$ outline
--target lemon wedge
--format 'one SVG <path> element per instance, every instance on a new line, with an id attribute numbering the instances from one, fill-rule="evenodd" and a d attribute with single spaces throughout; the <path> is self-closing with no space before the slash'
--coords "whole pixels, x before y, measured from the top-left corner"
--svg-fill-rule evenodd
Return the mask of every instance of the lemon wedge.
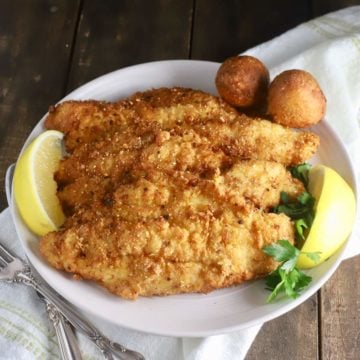
<path id="1" fill-rule="evenodd" d="M 345 241 L 350 234 L 355 220 L 356 208 L 356 203 L 353 191 L 343 178 L 334 170 L 323 165 L 318 165 L 309 170 L 309 181 L 308 190 L 316 198 L 315 209 L 315 217 L 309 233 L 301 250 L 303 252 L 320 252 L 320 259 L 316 263 L 305 255 L 301 254 L 296 265 L 300 268 L 311 268 L 323 262 L 336 252 Z"/>
<path id="2" fill-rule="evenodd" d="M 27 147 L 18 160 L 14 173 L 13 190 L 15 201 L 21 216 L 28 227 L 36 234 L 42 236 L 49 232 L 57 229 L 61 226 L 65 219 L 60 203 L 56 195 L 57 185 L 53 177 L 56 170 L 63 155 L 62 144 L 63 135 L 60 131 L 49 130 L 40 135 Z"/>

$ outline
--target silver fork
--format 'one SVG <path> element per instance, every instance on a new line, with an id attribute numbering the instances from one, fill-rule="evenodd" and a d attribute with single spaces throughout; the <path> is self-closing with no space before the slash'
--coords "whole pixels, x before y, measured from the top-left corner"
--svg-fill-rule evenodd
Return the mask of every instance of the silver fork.
<path id="1" fill-rule="evenodd" d="M 37 292 L 37 294 L 40 299 L 45 305 L 48 316 L 52 323 L 56 334 L 61 355 L 63 360 L 82 360 L 81 352 L 79 348 L 77 339 L 71 326 L 54 304 L 47 300 L 44 296 Z"/>
<path id="2" fill-rule="evenodd" d="M 38 296 L 45 305 L 49 320 L 50 320 L 53 326 L 58 342 L 60 352 L 62 360 L 82 360 L 81 352 L 79 348 L 77 339 L 71 326 L 58 309 L 38 292 L 37 293 Z M 9 166 L 6 172 L 5 185 L 7 201 L 10 207 L 11 201 L 11 193 L 12 187 L 11 187 L 15 165 L 13 164 Z M 39 276 L 33 267 L 32 270 L 38 278 Z"/>
<path id="3" fill-rule="evenodd" d="M 28 264 L 13 256 L 0 244 L 0 281 L 6 281 L 12 283 L 19 283 L 27 285 L 33 288 L 55 305 L 66 318 L 75 328 L 83 333 L 92 341 L 96 344 L 103 354 L 106 359 L 114 359 L 113 354 L 122 360 L 145 360 L 144 356 L 137 352 L 126 348 L 119 344 L 111 341 L 102 334 L 78 313 L 73 310 L 70 304 L 46 284 L 39 281 L 34 277 Z"/>
<path id="4" fill-rule="evenodd" d="M 79 331 L 89 338 L 100 349 L 106 360 L 114 360 L 113 354 L 121 360 L 145 360 L 145 357 L 141 354 L 112 341 L 106 337 L 77 312 L 72 307 L 70 304 L 45 283 L 41 282 L 35 278 L 28 264 L 12 255 L 0 243 L 0 279 L 12 283 L 19 283 L 27 285 L 33 288 L 43 296 L 46 300 L 55 305 L 64 317 Z M 8 198 L 10 199 L 11 187 L 10 183 L 11 177 L 11 171 L 8 171 L 6 179 L 7 185 L 6 189 Z"/>

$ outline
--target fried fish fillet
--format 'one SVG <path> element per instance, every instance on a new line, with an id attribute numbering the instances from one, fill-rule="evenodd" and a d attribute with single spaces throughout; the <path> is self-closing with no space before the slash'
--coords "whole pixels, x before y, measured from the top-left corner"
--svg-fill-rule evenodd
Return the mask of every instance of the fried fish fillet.
<path id="1" fill-rule="evenodd" d="M 175 88 L 162 88 L 135 94 L 128 99 L 113 103 L 90 101 L 68 101 L 51 108 L 45 123 L 46 128 L 64 132 L 67 150 L 71 152 L 81 144 L 88 144 L 105 138 L 112 139 L 112 134 L 117 133 L 117 142 L 123 146 L 133 146 L 135 142 L 141 146 L 156 138 L 161 131 L 167 131 L 182 136 L 185 131 L 190 129 L 209 141 L 216 148 L 243 159 L 253 159 L 272 160 L 288 165 L 299 164 L 310 158 L 316 151 L 319 144 L 318 136 L 309 132 L 298 132 L 261 119 L 251 119 L 244 115 L 240 115 L 236 110 L 215 96 L 191 89 Z"/>
<path id="2" fill-rule="evenodd" d="M 66 102 L 57 106 L 50 114 L 46 121 L 47 127 L 65 131 L 67 145 L 72 154 L 62 162 L 55 176 L 60 188 L 59 195 L 67 214 L 73 213 L 74 208 L 90 203 L 95 196 L 102 197 L 114 188 L 115 184 L 129 181 L 129 175 L 134 164 L 141 163 L 143 167 L 160 169 L 164 171 L 178 170 L 196 172 L 203 175 L 228 166 L 240 160 L 258 159 L 275 161 L 287 165 L 302 163 L 314 154 L 319 144 L 319 139 L 315 134 L 295 131 L 261 119 L 251 119 L 238 113 L 231 107 L 214 96 L 193 90 L 176 88 L 174 89 L 159 89 L 137 94 L 129 99 L 117 103 L 85 102 Z"/>
<path id="3" fill-rule="evenodd" d="M 133 136 L 141 136 L 147 133 L 159 130 L 174 129 L 175 127 L 188 128 L 196 124 L 205 123 L 212 119 L 216 122 L 223 122 L 228 123 L 234 120 L 238 115 L 236 110 L 218 98 L 200 91 L 181 88 L 161 88 L 134 94 L 130 98 L 114 103 L 94 101 L 68 101 L 50 108 L 45 124 L 46 128 L 56 129 L 65 133 L 66 137 L 65 142 L 67 148 L 70 152 L 80 144 L 98 140 L 111 133 L 119 132 Z"/>
<path id="4" fill-rule="evenodd" d="M 140 167 L 135 168 L 133 173 L 129 174 L 131 181 L 117 186 L 112 183 L 105 186 L 98 183 L 105 182 L 96 178 L 83 177 L 59 191 L 58 195 L 64 209 L 67 209 L 67 213 L 71 214 L 82 207 L 88 208 L 97 203 L 111 204 L 115 201 L 123 212 L 127 211 L 129 216 L 120 218 L 128 220 L 131 215 L 134 221 L 141 220 L 140 215 L 146 210 L 154 208 L 159 212 L 156 216 L 161 216 L 162 209 L 167 207 L 167 196 L 175 202 L 173 207 L 178 214 L 182 202 L 171 194 L 188 192 L 187 185 L 191 191 L 196 184 L 197 188 L 206 189 L 205 193 L 218 194 L 221 202 L 232 203 L 244 206 L 249 202 L 266 211 L 278 204 L 280 199 L 280 192 L 284 191 L 294 197 L 304 191 L 302 183 L 292 177 L 282 164 L 266 161 L 252 160 L 254 161 L 243 161 L 236 164 L 222 176 L 220 168 L 201 177 L 191 173 L 175 170 L 169 173 L 154 171 Z M 190 192 L 195 197 L 199 194 Z M 138 202 L 130 201 L 138 198 Z"/>
<path id="5" fill-rule="evenodd" d="M 265 120 L 244 118 L 235 123 L 228 125 L 220 124 L 204 125 L 199 128 L 187 129 L 179 133 L 179 130 L 148 132 L 139 137 L 126 133 L 115 133 L 96 142 L 83 144 L 74 149 L 72 155 L 63 161 L 56 175 L 59 182 L 65 182 L 83 175 L 94 175 L 107 176 L 115 171 L 116 177 L 119 171 L 127 170 L 129 166 L 134 160 L 139 161 L 140 156 L 157 165 L 175 163 L 169 166 L 185 169 L 196 168 L 212 166 L 218 167 L 221 162 L 254 159 L 275 161 L 287 165 L 299 164 L 310 158 L 315 152 L 319 144 L 318 138 L 314 133 L 296 132 Z"/>
<path id="6" fill-rule="evenodd" d="M 284 238 L 293 240 L 293 225 L 286 215 L 269 214 L 253 211 L 239 224 L 237 219 L 225 213 L 220 216 L 200 215 L 187 219 L 183 219 L 183 225 L 170 224 L 166 219 L 151 220 L 145 224 L 138 223 L 120 222 L 112 218 L 97 218 L 97 222 L 88 222 L 59 232 L 46 235 L 41 241 L 40 248 L 42 253 L 54 268 L 73 273 L 82 278 L 96 281 L 113 293 L 128 299 L 134 299 L 139 296 L 164 295 L 191 292 L 204 292 L 236 284 L 265 275 L 274 269 L 277 264 L 260 250 L 263 246 Z"/>
<path id="7" fill-rule="evenodd" d="M 106 201 L 100 198 L 92 202 L 90 212 L 88 207 L 79 208 L 75 214 L 69 218 L 65 224 L 66 228 L 73 227 L 85 222 L 96 222 L 96 217 L 115 218 L 120 221 L 146 224 L 145 222 L 163 218 L 179 225 L 182 220 L 206 213 L 212 214 L 216 217 L 226 211 L 231 212 L 240 223 L 243 215 L 255 210 L 266 212 L 279 203 L 281 191 L 285 191 L 292 197 L 296 197 L 304 191 L 304 185 L 298 180 L 293 178 L 283 165 L 271 162 L 254 160 L 241 162 L 235 165 L 223 174 L 218 172 L 207 179 L 201 179 L 190 173 L 178 172 L 169 175 L 157 170 L 148 171 L 131 183 L 120 185 L 113 192 L 108 194 Z"/>
<path id="8" fill-rule="evenodd" d="M 147 140 L 146 144 L 138 141 L 123 143 L 119 140 L 123 136 L 115 134 L 107 139 L 81 146 L 75 149 L 72 155 L 63 161 L 55 177 L 60 187 L 59 197 L 67 214 L 71 214 L 76 207 L 80 207 L 84 204 L 90 204 L 94 196 L 103 197 L 105 193 L 112 191 L 118 183 L 126 183 L 137 177 L 134 167 L 145 169 L 157 169 L 170 174 L 175 171 L 191 172 L 201 177 L 207 177 L 219 169 L 225 169 L 243 159 L 264 159 L 283 158 L 302 144 L 295 141 L 280 144 L 275 141 L 275 137 L 278 126 L 272 129 L 268 127 L 269 122 L 253 120 L 255 125 L 246 126 L 247 133 L 239 136 L 237 140 L 222 143 L 216 139 L 212 139 L 199 135 L 195 130 L 187 130 L 181 135 L 176 134 L 166 131 L 159 132 L 152 141 Z M 260 136 L 263 132 L 273 139 L 271 144 L 265 136 Z M 251 135 L 257 129 L 257 138 Z M 281 132 L 284 130 L 279 126 Z M 239 155 L 238 151 L 242 151 Z"/>
<path id="9" fill-rule="evenodd" d="M 162 88 L 135 94 L 127 99 L 114 103 L 91 101 L 69 101 L 52 108 L 45 124 L 47 128 L 65 132 L 65 143 L 69 154 L 61 163 L 55 177 L 58 184 L 58 196 L 68 218 L 60 231 L 49 233 L 41 239 L 40 248 L 42 254 L 53 267 L 73 273 L 77 277 L 96 281 L 112 292 L 125 298 L 134 299 L 139 296 L 164 295 L 188 292 L 204 292 L 236 284 L 263 276 L 275 269 L 277 263 L 262 253 L 262 247 L 283 238 L 294 242 L 293 224 L 287 215 L 268 213 L 279 201 L 281 190 L 295 197 L 305 190 L 302 183 L 292 178 L 286 166 L 304 162 L 314 154 L 319 144 L 316 134 L 291 130 L 262 119 L 252 119 L 240 114 L 233 108 L 218 98 L 200 91 L 178 88 L 167 89 Z"/>
<path id="10" fill-rule="evenodd" d="M 278 265 L 261 251 L 263 246 L 284 238 L 294 243 L 293 226 L 289 218 L 284 215 L 265 213 L 265 209 L 278 203 L 280 190 L 284 190 L 295 196 L 304 190 L 302 184 L 291 176 L 281 164 L 255 160 L 237 164 L 223 175 L 216 174 L 210 179 L 200 179 L 185 173 L 180 176 L 170 176 L 158 171 L 152 171 L 131 184 L 119 186 L 108 203 L 94 202 L 89 210 L 83 208 L 68 221 L 64 230 L 46 235 L 41 241 L 40 250 L 53 267 L 71 272 L 82 278 L 96 280 L 112 292 L 125 298 L 133 299 L 139 296 L 166 295 L 182 292 L 206 292 L 216 288 L 237 284 L 245 280 L 260 277 L 273 270 Z"/>

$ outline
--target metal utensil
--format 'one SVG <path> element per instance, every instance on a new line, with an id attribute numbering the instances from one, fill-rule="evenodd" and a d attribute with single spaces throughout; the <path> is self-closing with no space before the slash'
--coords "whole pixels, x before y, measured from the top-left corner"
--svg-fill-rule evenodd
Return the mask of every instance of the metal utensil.
<path id="1" fill-rule="evenodd" d="M 0 280 L 12 283 L 21 283 L 32 287 L 55 305 L 71 324 L 78 330 L 85 334 L 88 338 L 96 344 L 103 354 L 106 359 L 113 359 L 114 354 L 122 360 L 145 360 L 144 356 L 137 352 L 130 350 L 119 344 L 113 342 L 107 338 L 77 312 L 73 309 L 71 305 L 51 288 L 46 284 L 39 281 L 34 277 L 28 264 L 12 255 L 0 243 Z"/>
<path id="2" fill-rule="evenodd" d="M 38 292 L 36 293 L 39 297 L 45 304 L 49 319 L 50 319 L 54 327 L 58 342 L 62 359 L 67 360 L 82 360 L 82 356 L 80 351 L 76 337 L 71 326 L 64 317 L 54 304 L 49 301 Z"/>
<path id="3" fill-rule="evenodd" d="M 112 341 L 106 337 L 77 312 L 73 308 L 70 304 L 45 283 L 40 281 L 35 278 L 28 264 L 12 255 L 0 243 L 0 280 L 15 283 L 19 283 L 27 285 L 33 288 L 41 294 L 50 302 L 55 305 L 62 314 L 77 330 L 81 332 L 96 344 L 106 359 L 110 360 L 114 359 L 113 354 L 122 360 L 145 360 L 143 355 Z M 11 171 L 8 171 L 6 177 L 7 187 L 6 191 L 10 200 L 11 190 Z"/>
<path id="4" fill-rule="evenodd" d="M 54 327 L 57 338 L 61 356 L 63 360 L 82 360 L 81 352 L 78 346 L 77 340 L 70 324 L 66 321 L 64 317 L 54 305 L 46 299 L 38 292 L 36 293 L 39 297 L 45 304 L 49 319 L 50 319 Z M 11 185 L 15 166 L 13 163 L 7 170 L 6 175 L 5 184 L 7 200 L 9 207 L 11 202 Z"/>

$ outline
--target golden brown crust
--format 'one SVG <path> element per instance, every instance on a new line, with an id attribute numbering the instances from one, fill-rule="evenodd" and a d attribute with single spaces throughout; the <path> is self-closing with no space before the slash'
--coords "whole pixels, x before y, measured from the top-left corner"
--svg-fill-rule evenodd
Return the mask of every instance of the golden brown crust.
<path id="1" fill-rule="evenodd" d="M 200 124 L 213 117 L 214 121 L 230 122 L 238 115 L 237 111 L 220 99 L 204 92 L 181 88 L 159 88 L 135 94 L 129 98 L 113 103 L 90 101 L 68 101 L 61 103 L 50 109 L 50 113 L 45 122 L 45 128 L 58 130 L 65 133 L 65 145 L 70 153 L 79 145 L 99 140 L 115 132 L 130 132 L 134 135 L 143 134 L 160 129 L 170 129 L 176 126 L 189 127 L 196 123 Z"/>
<path id="2" fill-rule="evenodd" d="M 269 86 L 269 72 L 263 63 L 255 57 L 243 55 L 245 56 L 237 56 L 226 59 L 220 67 L 216 75 L 215 83 L 220 96 L 227 102 L 232 105 L 240 107 L 248 107 L 259 106 L 266 99 L 268 86 Z"/>
<path id="3" fill-rule="evenodd" d="M 182 134 L 165 131 L 161 131 L 143 139 L 126 135 L 126 140 L 122 134 L 115 134 L 110 138 L 76 148 L 71 156 L 62 161 L 55 177 L 59 186 L 58 195 L 66 214 L 72 214 L 77 206 L 89 205 L 96 198 L 104 198 L 106 194 L 112 191 L 117 183 L 125 184 L 139 176 L 140 168 L 144 171 L 154 169 L 169 174 L 176 172 L 186 172 L 205 178 L 214 174 L 217 170 L 227 169 L 242 160 L 267 160 L 288 165 L 301 163 L 312 156 L 318 145 L 318 137 L 310 133 L 300 133 L 289 130 L 265 120 L 245 120 L 240 123 L 235 123 L 231 126 L 221 125 L 212 127 L 217 131 L 213 134 L 211 126 L 203 126 L 196 130 L 186 130 Z"/>
<path id="4" fill-rule="evenodd" d="M 40 250 L 53 267 L 73 273 L 82 278 L 98 281 L 110 291 L 125 298 L 133 299 L 139 296 L 165 295 L 188 292 L 207 292 L 213 289 L 232 285 L 263 276 L 273 270 L 278 265 L 261 251 L 262 246 L 273 243 L 280 238 L 286 238 L 293 242 L 293 225 L 285 215 L 267 214 L 254 210 L 247 216 L 243 215 L 241 225 L 233 214 L 225 212 L 215 217 L 209 213 L 181 219 L 180 224 L 172 223 L 162 218 L 147 221 L 145 226 L 141 223 L 120 221 L 110 217 L 100 218 L 95 222 L 88 222 L 59 232 L 46 235 L 40 242 Z"/>
<path id="5" fill-rule="evenodd" d="M 326 99 L 320 87 L 317 82 L 311 74 L 302 70 L 290 70 L 282 72 L 272 82 L 269 89 L 268 100 L 268 113 L 275 122 L 288 127 L 299 128 L 309 127 L 316 124 L 324 117 L 326 109 Z"/>
<path id="6" fill-rule="evenodd" d="M 125 298 L 133 299 L 139 296 L 164 295 L 187 292 L 206 292 L 263 276 L 278 265 L 261 251 L 263 246 L 284 238 L 294 242 L 293 224 L 287 216 L 269 213 L 270 209 L 278 204 L 281 190 L 295 197 L 305 189 L 300 182 L 292 178 L 285 166 L 302 162 L 313 155 L 318 145 L 318 137 L 313 134 L 294 131 L 261 119 L 251 119 L 242 115 L 218 98 L 193 90 L 176 88 L 151 90 L 114 103 L 80 102 L 66 102 L 53 109 L 46 122 L 47 127 L 64 131 L 67 145 L 71 153 L 61 164 L 55 178 L 59 186 L 58 195 L 65 211 L 69 216 L 61 230 L 47 235 L 41 239 L 40 250 L 49 263 L 56 268 L 73 273 L 76 278 L 95 280 L 112 292 Z"/>
<path id="7" fill-rule="evenodd" d="M 71 158 L 64 161 L 57 175 L 57 179 L 61 185 L 66 177 L 68 181 L 72 176 L 79 176 L 79 170 L 76 166 L 86 169 L 86 174 L 91 175 L 101 169 L 105 172 L 113 173 L 115 166 L 125 168 L 136 158 L 144 153 L 151 159 L 151 152 L 178 149 L 177 166 L 183 169 L 195 156 L 182 156 L 187 152 L 193 155 L 196 151 L 196 158 L 204 163 L 204 167 L 213 160 L 212 153 L 223 158 L 252 159 L 273 160 L 289 166 L 303 162 L 314 154 L 320 141 L 315 134 L 291 131 L 265 120 L 249 118 L 239 114 L 231 107 L 216 97 L 197 91 L 179 88 L 171 89 L 162 88 L 135 94 L 130 98 L 112 104 L 92 101 L 80 102 L 72 101 L 59 104 L 51 112 L 46 121 L 47 128 L 56 129 L 64 132 L 67 151 L 74 152 Z"/>
<path id="8" fill-rule="evenodd" d="M 165 171 L 140 164 L 127 174 L 131 179 L 128 183 L 112 181 L 107 178 L 81 176 L 73 183 L 63 188 L 58 195 L 64 208 L 70 209 L 69 213 L 73 213 L 75 210 L 83 216 L 81 207 L 87 209 L 95 205 L 103 212 L 114 211 L 119 219 L 130 221 L 140 221 L 150 217 L 159 217 L 166 213 L 173 217 L 181 213 L 184 196 L 192 196 L 196 198 L 200 193 L 216 202 L 224 202 L 229 206 L 244 208 L 250 203 L 256 207 L 266 211 L 278 204 L 281 191 L 286 191 L 292 196 L 296 196 L 305 189 L 298 180 L 292 178 L 290 174 L 283 165 L 267 161 L 254 160 L 238 162 L 229 169 L 214 168 L 210 171 L 193 173 L 167 169 Z M 192 199 L 188 199 L 184 206 L 188 207 Z"/>

